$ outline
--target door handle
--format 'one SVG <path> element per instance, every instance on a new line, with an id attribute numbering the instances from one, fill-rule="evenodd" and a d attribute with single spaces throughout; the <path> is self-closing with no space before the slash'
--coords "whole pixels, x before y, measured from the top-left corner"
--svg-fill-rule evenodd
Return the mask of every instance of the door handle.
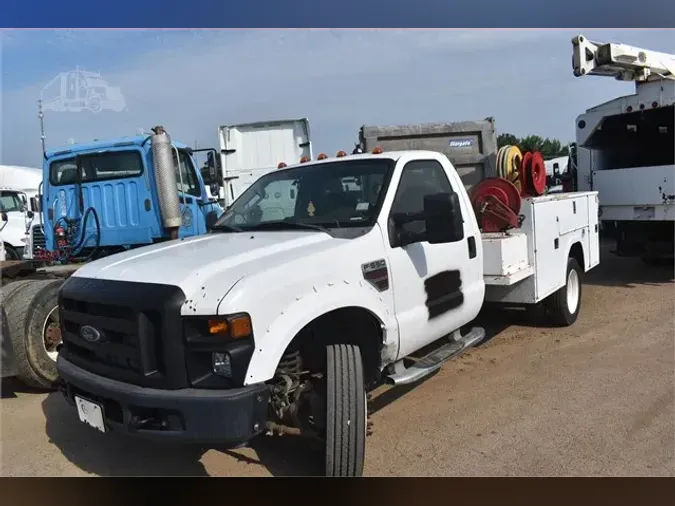
<path id="1" fill-rule="evenodd" d="M 475 236 L 471 236 L 467 238 L 469 257 L 471 259 L 476 257 L 477 255 L 476 241 Z"/>

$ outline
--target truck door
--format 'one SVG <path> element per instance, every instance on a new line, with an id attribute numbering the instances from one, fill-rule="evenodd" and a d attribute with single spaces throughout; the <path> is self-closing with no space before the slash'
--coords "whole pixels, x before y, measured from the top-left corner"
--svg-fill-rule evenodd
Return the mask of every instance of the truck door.
<path id="1" fill-rule="evenodd" d="M 203 198 L 202 187 L 198 178 L 196 172 L 191 156 L 185 151 L 179 150 L 180 164 L 176 164 L 176 180 L 183 220 L 179 232 L 179 237 L 188 237 L 206 233 L 205 223 L 201 214 L 200 204 Z M 174 150 L 174 163 L 176 163 L 176 155 Z M 180 173 L 177 167 L 180 166 Z"/>
<path id="2" fill-rule="evenodd" d="M 466 207 L 466 199 L 460 198 L 464 220 L 464 238 L 457 242 L 441 244 L 419 242 L 400 247 L 391 247 L 395 242 L 389 237 L 388 257 L 394 283 L 394 303 L 399 326 L 400 338 L 399 359 L 459 328 L 474 318 L 482 303 L 484 292 L 482 273 L 476 242 L 480 240 L 467 217 L 472 211 Z M 391 222 L 393 213 L 422 213 L 425 195 L 445 192 L 461 192 L 459 177 L 453 185 L 442 164 L 435 159 L 410 161 L 404 166 L 388 218 Z M 423 233 L 425 228 L 424 220 L 419 220 L 403 225 L 405 232 Z M 389 234 L 393 233 L 392 227 L 388 227 Z"/>

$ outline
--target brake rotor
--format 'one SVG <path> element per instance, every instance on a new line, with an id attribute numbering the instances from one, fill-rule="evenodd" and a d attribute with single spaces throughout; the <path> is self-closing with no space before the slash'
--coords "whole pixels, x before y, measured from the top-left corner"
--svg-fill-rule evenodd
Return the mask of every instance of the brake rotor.
<path id="1" fill-rule="evenodd" d="M 536 196 L 539 196 L 544 194 L 546 187 L 546 173 L 543 155 L 539 151 L 532 153 L 531 162 L 525 174 L 527 179 L 527 183 L 530 193 Z"/>

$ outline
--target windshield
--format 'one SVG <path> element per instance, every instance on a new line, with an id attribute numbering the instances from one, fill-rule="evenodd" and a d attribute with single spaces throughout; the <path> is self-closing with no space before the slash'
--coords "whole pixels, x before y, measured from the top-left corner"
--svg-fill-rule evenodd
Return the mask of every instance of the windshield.
<path id="1" fill-rule="evenodd" d="M 233 228 L 239 230 L 253 229 L 268 223 L 288 224 L 289 228 L 298 224 L 320 227 L 331 228 L 354 227 L 368 227 L 374 225 L 394 167 L 394 161 L 389 159 L 354 159 L 296 167 L 269 173 L 261 177 L 242 194 L 217 222 L 214 228 Z"/>
<path id="2" fill-rule="evenodd" d="M 140 153 L 134 149 L 127 151 L 112 151 L 80 155 L 82 173 L 80 177 L 81 182 L 92 182 L 105 180 L 127 178 L 140 176 L 143 171 L 143 164 Z M 66 159 L 55 161 L 50 164 L 50 183 L 55 186 L 59 185 L 74 184 L 78 182 L 77 161 L 74 157 Z"/>
<path id="3" fill-rule="evenodd" d="M 24 206 L 18 192 L 5 191 L 1 191 L 0 194 L 0 210 L 4 212 L 8 212 L 23 211 Z"/>

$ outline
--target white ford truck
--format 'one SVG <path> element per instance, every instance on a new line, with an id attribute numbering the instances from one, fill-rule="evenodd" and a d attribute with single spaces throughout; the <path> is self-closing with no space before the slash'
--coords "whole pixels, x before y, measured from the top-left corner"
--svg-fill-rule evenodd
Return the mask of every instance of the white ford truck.
<path id="1" fill-rule="evenodd" d="M 520 228 L 482 235 L 471 202 L 455 168 L 444 155 L 424 150 L 343 156 L 296 165 L 263 175 L 236 200 L 208 235 L 154 245 L 98 260 L 79 268 L 61 287 L 60 304 L 63 345 L 57 363 L 63 393 L 76 408 L 81 421 L 103 432 L 114 430 L 145 437 L 235 446 L 269 430 L 310 435 L 324 442 L 326 475 L 351 476 L 362 474 L 367 430 L 367 392 L 382 382 L 409 384 L 439 369 L 442 363 L 483 340 L 484 331 L 478 327 L 462 332 L 475 319 L 486 300 L 516 306 L 544 303 L 552 322 L 561 326 L 574 324 L 581 306 L 581 275 L 598 264 L 597 192 L 561 193 L 523 199 Z M 421 357 L 421 348 L 432 350 Z"/>

